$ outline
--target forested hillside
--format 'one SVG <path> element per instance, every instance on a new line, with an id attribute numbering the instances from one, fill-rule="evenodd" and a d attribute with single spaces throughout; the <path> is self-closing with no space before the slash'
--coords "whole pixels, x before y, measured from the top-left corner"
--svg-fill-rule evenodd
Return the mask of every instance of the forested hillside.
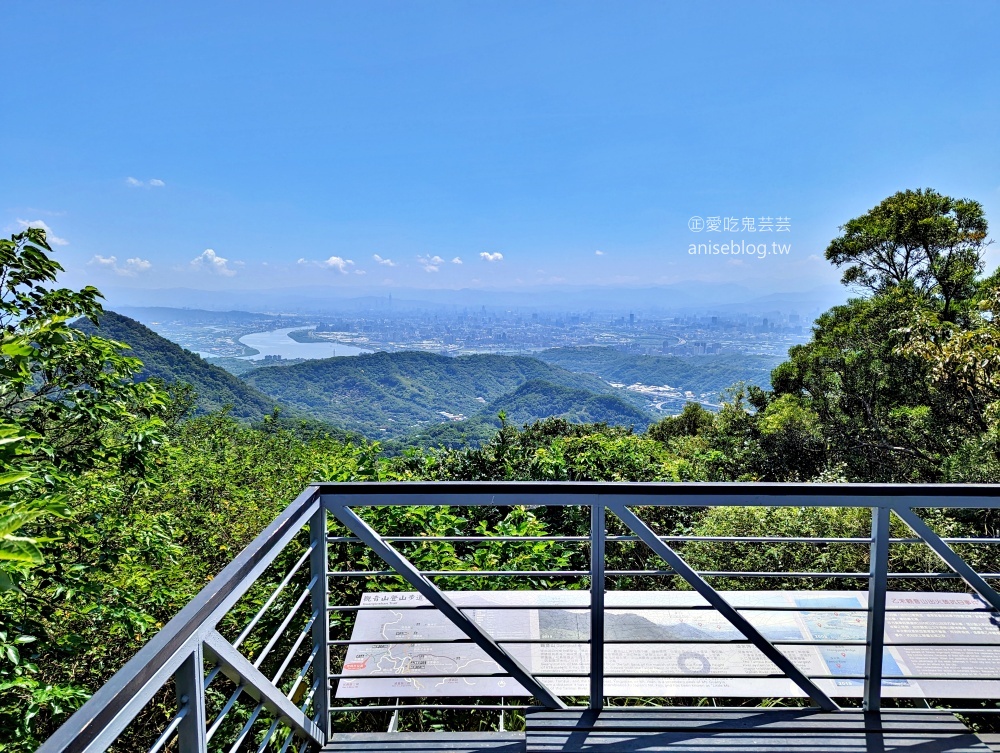
<path id="1" fill-rule="evenodd" d="M 454 358 L 416 351 L 405 351 L 325 359 L 287 366 L 275 366 L 253 371 L 246 375 L 247 382 L 284 405 L 308 415 L 346 429 L 360 431 L 371 439 L 400 438 L 429 424 L 438 424 L 457 417 L 470 418 L 484 411 L 490 404 L 513 393 L 528 381 L 541 380 L 555 387 L 574 389 L 574 397 L 585 402 L 597 395 L 610 393 L 611 389 L 595 376 L 574 373 L 527 357 L 477 355 Z M 518 403 L 518 414 L 529 420 L 551 415 L 543 403 L 534 402 L 543 413 L 530 413 L 525 402 Z M 564 410 L 584 415 L 598 409 L 595 402 L 587 408 L 581 404 Z"/>
<path id="2" fill-rule="evenodd" d="M 532 380 L 524 384 L 512 393 L 500 397 L 478 414 L 466 420 L 444 423 L 421 430 L 403 440 L 386 444 L 388 448 L 395 450 L 411 447 L 429 448 L 444 447 L 450 449 L 476 448 L 488 442 L 502 426 L 503 420 L 517 426 L 552 417 L 578 424 L 605 424 L 642 432 L 654 421 L 653 417 L 614 394 L 596 394 L 587 390 L 561 386 L 542 380 Z"/>
<path id="3" fill-rule="evenodd" d="M 720 392 L 740 381 L 766 388 L 770 386 L 770 371 L 784 359 L 756 355 L 732 354 L 701 356 L 640 355 L 624 353 L 609 347 L 550 348 L 535 355 L 540 360 L 576 372 L 594 374 L 608 381 L 628 385 L 637 383 L 660 386 L 667 385 L 697 394 Z"/>
<path id="4" fill-rule="evenodd" d="M 86 320 L 79 320 L 73 325 L 88 334 L 98 334 L 104 338 L 127 344 L 131 348 L 125 353 L 142 361 L 142 368 L 135 377 L 140 380 L 157 377 L 167 383 L 189 384 L 194 390 L 195 413 L 210 413 L 230 405 L 232 415 L 241 419 L 255 421 L 270 413 L 275 405 L 274 401 L 225 370 L 208 363 L 199 356 L 160 336 L 139 322 L 111 311 L 105 311 L 100 315 L 98 327 Z"/>

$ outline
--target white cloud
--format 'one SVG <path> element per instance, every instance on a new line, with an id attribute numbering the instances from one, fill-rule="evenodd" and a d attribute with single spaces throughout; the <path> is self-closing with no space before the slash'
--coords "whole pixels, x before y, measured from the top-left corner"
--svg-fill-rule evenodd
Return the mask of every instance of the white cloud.
<path id="1" fill-rule="evenodd" d="M 121 276 L 133 277 L 142 272 L 149 270 L 152 266 L 151 262 L 137 257 L 126 259 L 124 265 L 118 266 L 118 261 L 116 256 L 105 257 L 100 255 L 95 255 L 88 263 L 92 265 L 98 265 L 109 269 Z"/>
<path id="2" fill-rule="evenodd" d="M 338 270 L 342 274 L 348 274 L 348 267 L 353 266 L 354 262 L 348 259 L 344 259 L 338 256 L 330 256 L 327 260 L 320 262 L 321 266 Z"/>
<path id="3" fill-rule="evenodd" d="M 229 266 L 229 260 L 220 256 L 212 249 L 206 249 L 204 252 L 190 262 L 191 267 L 198 270 L 203 270 L 223 276 L 228 277 L 233 277 L 237 272 Z M 236 261 L 233 265 L 240 265 Z"/>
<path id="4" fill-rule="evenodd" d="M 463 264 L 463 262 L 461 258 L 456 256 L 451 261 L 452 264 L 456 264 L 459 265 Z"/>
<path id="5" fill-rule="evenodd" d="M 163 180 L 155 178 L 148 181 L 139 180 L 131 176 L 126 178 L 125 183 L 130 187 L 138 188 L 155 187 L 164 187 L 165 183 Z"/>
<path id="6" fill-rule="evenodd" d="M 142 259 L 138 257 L 134 257 L 126 260 L 126 269 L 131 270 L 133 274 L 136 273 L 149 270 L 152 265 L 150 261 Z"/>
<path id="7" fill-rule="evenodd" d="M 18 226 L 23 230 L 30 228 L 35 228 L 44 230 L 46 234 L 46 238 L 50 245 L 61 246 L 70 245 L 66 239 L 54 235 L 50 227 L 43 220 L 37 220 L 29 221 L 21 219 L 15 219 Z"/>
<path id="8" fill-rule="evenodd" d="M 438 272 L 440 267 L 445 261 L 443 258 L 437 255 L 432 256 L 426 255 L 418 255 L 417 258 L 418 263 L 423 267 L 426 272 L 431 273 Z"/>
<path id="9" fill-rule="evenodd" d="M 498 252 L 494 253 L 482 252 L 478 255 L 483 259 L 488 262 L 495 262 L 502 261 L 504 257 L 502 253 Z"/>
<path id="10" fill-rule="evenodd" d="M 357 275 L 365 275 L 367 271 L 360 269 L 355 269 L 354 272 Z"/>
<path id="11" fill-rule="evenodd" d="M 298 265 L 314 266 L 322 268 L 335 269 L 342 274 L 348 274 L 351 267 L 355 265 L 354 260 L 346 259 L 334 255 L 324 260 L 314 261 L 303 258 L 297 260 Z M 355 270 L 356 273 L 364 274 L 364 272 L 359 270 Z"/>
<path id="12" fill-rule="evenodd" d="M 382 258 L 379 254 L 374 254 L 373 258 L 378 264 L 389 267 L 394 267 L 398 265 L 393 260 L 386 258 Z"/>
<path id="13" fill-rule="evenodd" d="M 594 255 L 601 256 L 605 255 L 605 252 L 604 252 L 600 250 L 596 250 Z"/>

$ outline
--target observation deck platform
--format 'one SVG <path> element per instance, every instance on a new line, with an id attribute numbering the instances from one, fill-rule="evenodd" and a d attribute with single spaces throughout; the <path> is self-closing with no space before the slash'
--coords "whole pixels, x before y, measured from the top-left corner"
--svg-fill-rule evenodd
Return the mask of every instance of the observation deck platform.
<path id="1" fill-rule="evenodd" d="M 684 711 L 656 710 L 546 711 L 527 714 L 527 732 L 334 734 L 322 750 L 337 753 L 731 753 L 746 751 L 759 753 L 987 753 L 993 749 L 948 712 L 885 711 L 878 713 L 847 711 L 833 713 L 810 709 L 779 709 L 715 710 L 709 708 Z"/>
<path id="2" fill-rule="evenodd" d="M 984 530 L 963 538 L 938 534 L 930 524 L 948 516 L 964 519 L 1000 511 L 999 487 L 982 485 L 921 485 L 520 482 L 319 483 L 309 487 L 38 749 L 38 753 L 99 753 L 124 750 L 152 753 L 286 753 L 739 753 L 984 753 L 1000 749 L 997 734 L 978 736 L 962 722 L 997 730 L 1000 688 L 1000 536 Z M 837 538 L 802 532 L 724 536 L 668 533 L 679 518 L 712 508 L 840 508 L 870 520 L 870 532 Z M 485 535 L 469 521 L 464 532 L 414 529 L 409 509 L 442 507 L 461 512 L 463 520 L 502 521 L 512 510 L 543 509 L 552 533 Z M 760 569 L 715 569 L 702 553 L 757 546 Z M 806 547 L 816 553 L 805 569 L 783 565 L 782 554 Z M 831 550 L 854 552 L 850 570 L 826 570 Z"/>

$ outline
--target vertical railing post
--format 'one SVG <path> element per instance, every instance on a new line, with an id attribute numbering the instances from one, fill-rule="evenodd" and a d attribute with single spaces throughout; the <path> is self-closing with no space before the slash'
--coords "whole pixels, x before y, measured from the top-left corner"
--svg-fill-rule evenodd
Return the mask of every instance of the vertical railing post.
<path id="1" fill-rule="evenodd" d="M 890 527 L 890 508 L 886 506 L 872 508 L 872 520 L 866 642 L 865 677 L 863 708 L 867 711 L 876 712 L 880 710 L 886 612 L 886 601 Z"/>
<path id="2" fill-rule="evenodd" d="M 330 733 L 330 685 L 331 663 L 329 638 L 328 551 L 327 513 L 325 504 L 321 504 L 320 509 L 314 514 L 309 523 L 311 551 L 310 559 L 311 589 L 311 603 L 313 611 L 318 615 L 313 624 L 312 630 L 313 650 L 317 653 L 312 666 L 315 677 L 319 682 L 314 698 L 314 707 L 316 711 L 316 723 L 327 737 Z"/>
<path id="3" fill-rule="evenodd" d="M 193 651 L 174 674 L 175 690 L 179 708 L 186 705 L 187 709 L 177 729 L 178 749 L 179 753 L 207 753 L 205 695 L 205 681 L 202 643 L 198 641 Z"/>
<path id="4" fill-rule="evenodd" d="M 600 497 L 595 497 L 591 503 L 590 560 L 590 680 L 589 709 L 596 710 L 603 708 L 604 696 L 604 651 L 605 629 L 605 554 L 606 519 L 604 504 Z"/>

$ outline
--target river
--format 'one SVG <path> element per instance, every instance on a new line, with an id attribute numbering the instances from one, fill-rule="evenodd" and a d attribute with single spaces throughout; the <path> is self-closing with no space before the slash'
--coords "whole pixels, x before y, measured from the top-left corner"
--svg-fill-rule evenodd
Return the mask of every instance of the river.
<path id="1" fill-rule="evenodd" d="M 372 352 L 355 346 L 337 343 L 300 343 L 288 337 L 289 333 L 305 329 L 300 326 L 244 335 L 239 338 L 239 342 L 260 352 L 256 355 L 241 357 L 245 360 L 261 360 L 268 355 L 278 355 L 288 359 L 298 358 L 311 359 L 319 359 L 337 356 L 351 356 Z"/>

